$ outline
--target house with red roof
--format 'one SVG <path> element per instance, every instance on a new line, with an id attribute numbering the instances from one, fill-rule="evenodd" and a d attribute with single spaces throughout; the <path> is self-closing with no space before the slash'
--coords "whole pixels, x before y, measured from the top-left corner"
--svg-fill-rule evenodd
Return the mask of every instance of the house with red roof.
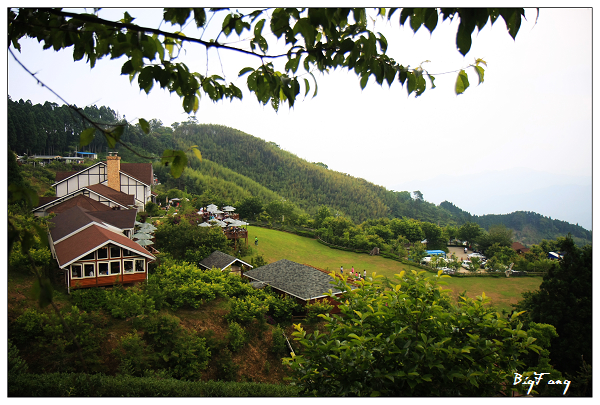
<path id="1" fill-rule="evenodd" d="M 143 247 L 131 239 L 135 225 L 136 210 L 113 211 L 90 211 L 79 206 L 74 206 L 60 213 L 49 220 L 51 227 L 49 234 L 49 239 L 51 251 L 64 275 L 64 280 L 69 292 L 72 289 L 89 287 L 108 286 L 121 283 L 125 284 L 141 282 L 147 280 L 148 274 L 147 269 L 149 263 L 155 260 L 154 256 Z"/>

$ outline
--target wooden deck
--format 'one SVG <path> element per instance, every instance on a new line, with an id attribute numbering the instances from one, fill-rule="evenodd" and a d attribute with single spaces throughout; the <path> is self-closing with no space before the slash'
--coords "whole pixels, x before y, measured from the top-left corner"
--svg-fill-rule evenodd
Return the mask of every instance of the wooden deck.
<path id="1" fill-rule="evenodd" d="M 83 288 L 105 286 L 111 286 L 117 284 L 127 284 L 132 283 L 141 282 L 146 280 L 146 272 L 142 273 L 124 274 L 110 276 L 92 277 L 88 278 L 78 279 L 70 279 L 70 289 Z"/>

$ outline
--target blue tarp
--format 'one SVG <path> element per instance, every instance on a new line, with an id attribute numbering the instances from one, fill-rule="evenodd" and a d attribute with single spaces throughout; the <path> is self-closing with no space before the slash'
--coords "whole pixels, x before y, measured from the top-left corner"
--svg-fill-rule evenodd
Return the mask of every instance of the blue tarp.
<path id="1" fill-rule="evenodd" d="M 436 255 L 442 256 L 442 257 L 446 258 L 446 253 L 442 250 L 427 250 L 426 253 L 431 256 Z"/>

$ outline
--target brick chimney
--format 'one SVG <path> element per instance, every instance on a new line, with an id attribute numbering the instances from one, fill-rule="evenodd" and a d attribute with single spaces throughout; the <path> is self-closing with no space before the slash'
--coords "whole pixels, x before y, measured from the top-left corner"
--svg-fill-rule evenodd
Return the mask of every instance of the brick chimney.
<path id="1" fill-rule="evenodd" d="M 117 152 L 109 152 L 109 156 L 107 156 L 107 186 L 117 191 L 121 191 L 120 184 L 120 156 L 117 156 Z"/>

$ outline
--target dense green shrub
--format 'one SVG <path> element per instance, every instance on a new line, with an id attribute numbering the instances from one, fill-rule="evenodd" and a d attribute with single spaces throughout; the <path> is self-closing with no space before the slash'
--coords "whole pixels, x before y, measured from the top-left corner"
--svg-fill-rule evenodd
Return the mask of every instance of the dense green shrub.
<path id="1" fill-rule="evenodd" d="M 29 308 L 14 321 L 9 329 L 9 334 L 15 343 L 22 344 L 35 341 L 34 340 L 42 335 L 43 327 L 49 321 L 49 317 L 44 313 L 38 311 L 32 308 Z"/>
<path id="2" fill-rule="evenodd" d="M 227 337 L 229 344 L 229 346 L 233 352 L 238 351 L 246 342 L 247 338 L 247 334 L 241 325 L 236 322 L 232 321 L 233 322 L 229 322 L 229 331 Z"/>
<path id="3" fill-rule="evenodd" d="M 274 294 L 270 294 L 265 300 L 265 302 L 268 306 L 268 314 L 272 316 L 277 322 L 281 322 L 290 321 L 293 314 L 301 309 L 301 305 L 296 302 L 295 299 L 291 298 L 288 296 L 281 297 Z"/>
<path id="4" fill-rule="evenodd" d="M 111 290 L 106 293 L 106 307 L 113 317 L 118 318 L 125 318 L 139 315 L 152 314 L 156 312 L 153 299 L 145 292 L 143 288 L 138 285 L 126 289 L 119 285 L 115 285 Z"/>
<path id="5" fill-rule="evenodd" d="M 286 340 L 283 334 L 283 329 L 278 325 L 272 329 L 272 342 L 269 351 L 277 355 L 289 354 L 289 350 L 287 346 Z"/>
<path id="6" fill-rule="evenodd" d="M 251 296 L 241 299 L 233 297 L 230 302 L 230 311 L 226 316 L 227 321 L 233 321 L 246 324 L 251 322 L 254 319 L 263 320 L 268 310 L 268 305 L 262 300 L 255 296 Z"/>
<path id="7" fill-rule="evenodd" d="M 84 289 L 78 289 L 71 291 L 71 297 L 72 303 L 82 310 L 88 312 L 94 311 L 106 308 L 107 299 L 106 295 L 106 290 L 102 288 L 86 288 Z"/>
<path id="8" fill-rule="evenodd" d="M 20 356 L 18 348 L 12 343 L 11 339 L 8 339 L 8 349 L 7 358 L 8 374 L 13 375 L 26 373 L 28 372 L 28 368 L 27 364 Z"/>
<path id="9" fill-rule="evenodd" d="M 233 361 L 231 352 L 227 347 L 221 351 L 219 358 L 217 374 L 220 381 L 237 381 L 237 377 L 239 366 Z"/>
<path id="10" fill-rule="evenodd" d="M 319 316 L 321 314 L 325 315 L 329 313 L 333 309 L 333 305 L 330 304 L 326 301 L 317 301 L 306 305 L 307 317 L 307 321 L 312 322 L 322 320 Z"/>
<path id="11" fill-rule="evenodd" d="M 151 349 L 138 333 L 134 328 L 133 332 L 123 335 L 119 340 L 117 347 L 111 352 L 119 361 L 119 373 L 127 375 L 142 376 L 145 370 L 149 369 L 151 366 Z"/>
<path id="12" fill-rule="evenodd" d="M 67 396 L 82 397 L 246 397 L 298 397 L 298 388 L 291 385 L 285 385 L 254 383 L 241 383 L 217 381 L 184 381 L 168 378 L 136 377 L 132 376 L 109 376 L 102 374 L 64 373 L 54 373 L 50 374 L 31 374 L 9 375 L 7 381 L 7 391 L 9 397 L 63 397 Z"/>
<path id="13" fill-rule="evenodd" d="M 200 379 L 202 370 L 206 369 L 211 355 L 205 339 L 199 336 L 193 331 L 188 331 L 181 327 L 177 317 L 169 315 L 156 315 L 143 317 L 136 323 L 144 329 L 144 339 L 154 348 L 153 369 L 170 369 L 173 377 L 178 379 L 195 380 Z"/>

